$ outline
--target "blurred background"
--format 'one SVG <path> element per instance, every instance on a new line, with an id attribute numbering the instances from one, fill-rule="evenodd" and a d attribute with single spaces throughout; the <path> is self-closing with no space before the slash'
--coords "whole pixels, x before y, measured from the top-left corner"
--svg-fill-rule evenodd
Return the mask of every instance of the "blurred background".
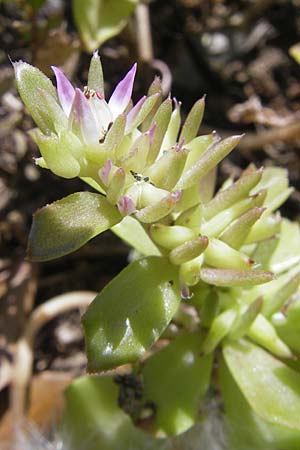
<path id="1" fill-rule="evenodd" d="M 100 291 L 107 282 L 126 265 L 129 249 L 110 232 L 103 234 L 76 252 L 53 262 L 33 264 L 26 260 L 26 245 L 33 213 L 44 205 L 73 192 L 89 188 L 79 180 L 65 180 L 35 166 L 33 158 L 39 156 L 38 149 L 27 133 L 34 125 L 17 94 L 11 62 L 21 59 L 38 67 L 49 76 L 53 76 L 50 65 L 59 66 L 76 86 L 84 87 L 90 58 L 93 50 L 99 49 L 103 64 L 107 95 L 134 62 L 138 61 L 138 72 L 135 86 L 134 101 L 144 94 L 155 75 L 161 76 L 166 96 L 170 88 L 172 95 L 182 102 L 184 116 L 196 100 L 206 94 L 206 108 L 201 135 L 216 130 L 222 136 L 243 132 L 247 133 L 236 151 L 221 164 L 219 183 L 227 176 L 237 176 L 251 161 L 258 165 L 280 165 L 286 167 L 295 190 L 284 206 L 284 214 L 294 219 L 300 215 L 300 0 L 151 0 L 145 3 L 134 0 L 1 0 L 0 5 L 0 296 L 0 438 L 7 432 L 9 412 L 9 389 L 14 371 L 13 366 L 16 344 L 24 332 L 32 311 L 46 300 L 69 291 Z M 33 350 L 33 372 L 34 394 L 30 401 L 30 415 L 43 426 L 49 425 L 60 407 L 60 394 L 71 378 L 85 372 L 84 344 L 80 323 L 80 315 L 78 310 L 59 316 L 42 327 L 35 340 Z"/>

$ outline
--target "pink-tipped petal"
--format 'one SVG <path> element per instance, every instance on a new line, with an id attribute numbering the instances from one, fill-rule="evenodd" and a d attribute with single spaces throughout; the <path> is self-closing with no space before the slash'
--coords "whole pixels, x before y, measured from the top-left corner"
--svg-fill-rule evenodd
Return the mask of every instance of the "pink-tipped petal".
<path id="1" fill-rule="evenodd" d="M 119 82 L 111 96 L 108 103 L 114 119 L 123 112 L 127 106 L 131 98 L 133 87 L 134 80 L 137 66 L 136 62 L 125 77 Z"/>
<path id="2" fill-rule="evenodd" d="M 97 125 L 92 112 L 89 105 L 88 101 L 80 90 L 81 89 L 76 88 L 74 97 L 69 118 L 69 123 L 71 128 L 73 132 L 81 137 L 86 144 L 91 144 L 93 145 L 98 143 L 99 139 L 97 128 Z"/>
<path id="3" fill-rule="evenodd" d="M 129 196 L 125 195 L 119 200 L 119 201 L 117 205 L 120 213 L 124 216 L 130 215 L 136 211 L 136 209 L 135 205 L 133 201 Z"/>
<path id="4" fill-rule="evenodd" d="M 71 109 L 71 108 L 75 93 L 75 90 L 70 82 L 64 74 L 60 69 L 54 66 L 51 66 L 56 78 L 57 90 L 59 100 L 62 107 L 66 115 L 69 116 Z"/>
<path id="5" fill-rule="evenodd" d="M 149 131 L 150 144 L 151 146 L 154 137 L 157 126 L 155 122 L 150 128 Z"/>
<path id="6" fill-rule="evenodd" d="M 104 184 L 105 185 L 109 184 L 108 183 L 108 177 L 112 167 L 112 161 L 109 159 L 108 158 L 105 164 L 98 172 L 99 177 Z"/>
<path id="7" fill-rule="evenodd" d="M 127 115 L 126 122 L 126 128 L 128 128 L 130 129 L 140 111 L 146 99 L 146 96 L 143 96 L 135 105 L 129 112 Z"/>
<path id="8" fill-rule="evenodd" d="M 179 152 L 183 147 L 185 141 L 183 138 L 176 147 L 176 151 Z"/>
<path id="9" fill-rule="evenodd" d="M 173 192 L 170 194 L 172 199 L 176 201 L 174 202 L 178 202 L 180 199 L 182 194 L 182 190 L 178 190 L 174 192 Z"/>

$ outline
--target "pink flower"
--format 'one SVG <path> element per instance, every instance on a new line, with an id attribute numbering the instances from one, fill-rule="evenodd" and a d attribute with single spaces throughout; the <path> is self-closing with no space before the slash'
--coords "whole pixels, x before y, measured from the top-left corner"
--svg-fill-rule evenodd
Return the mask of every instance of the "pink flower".
<path id="1" fill-rule="evenodd" d="M 136 62 L 122 80 L 118 83 L 111 96 L 108 102 L 105 100 L 104 93 L 86 87 L 83 92 L 79 88 L 74 88 L 70 82 L 64 74 L 59 68 L 52 66 L 56 78 L 57 88 L 57 92 L 60 104 L 68 119 L 70 129 L 76 134 L 88 145 L 93 145 L 98 143 L 106 134 L 110 125 L 118 116 L 124 112 L 128 105 L 131 98 L 136 70 Z M 128 121 L 134 120 L 146 97 L 143 97 L 132 109 L 128 118 Z M 96 51 L 93 58 L 99 58 Z"/>

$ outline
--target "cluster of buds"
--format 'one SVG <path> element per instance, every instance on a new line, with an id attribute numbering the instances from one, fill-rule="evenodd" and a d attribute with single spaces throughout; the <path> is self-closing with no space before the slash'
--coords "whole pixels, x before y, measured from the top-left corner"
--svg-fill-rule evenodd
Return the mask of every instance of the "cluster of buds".
<path id="1" fill-rule="evenodd" d="M 115 89 L 107 103 L 105 99 L 102 69 L 97 52 L 92 57 L 87 84 L 83 91 L 74 88 L 59 68 L 53 67 L 57 88 L 37 69 L 23 62 L 14 62 L 17 84 L 21 96 L 38 127 L 31 133 L 43 156 L 37 159 L 37 164 L 64 178 L 82 177 L 104 196 L 108 202 L 118 208 L 121 218 L 129 215 L 141 224 L 161 255 L 168 257 L 170 262 L 178 267 L 182 297 L 195 302 L 201 289 L 203 323 L 211 327 L 203 346 L 203 352 L 210 353 L 229 332 L 232 338 L 239 338 L 245 334 L 280 356 L 290 356 L 290 348 L 278 337 L 269 317 L 280 310 L 290 296 L 299 289 L 299 273 L 293 274 L 293 290 L 286 295 L 289 278 L 283 286 L 279 286 L 275 310 L 271 303 L 264 303 L 262 298 L 268 296 L 268 290 L 259 295 L 250 288 L 259 284 L 269 286 L 274 295 L 273 279 L 275 271 L 265 265 L 259 250 L 262 243 L 276 240 L 282 226 L 281 217 L 274 212 L 290 195 L 286 173 L 280 169 L 257 169 L 252 165 L 245 170 L 236 182 L 229 178 L 214 195 L 216 166 L 239 144 L 241 136 L 234 136 L 221 140 L 216 133 L 197 137 L 204 110 L 204 98 L 196 101 L 182 126 L 181 121 L 180 103 L 170 97 L 163 100 L 159 79 L 155 79 L 148 91 L 134 106 L 131 99 L 136 68 L 135 64 Z M 216 295 L 215 286 L 228 289 L 228 291 L 220 289 Z"/>

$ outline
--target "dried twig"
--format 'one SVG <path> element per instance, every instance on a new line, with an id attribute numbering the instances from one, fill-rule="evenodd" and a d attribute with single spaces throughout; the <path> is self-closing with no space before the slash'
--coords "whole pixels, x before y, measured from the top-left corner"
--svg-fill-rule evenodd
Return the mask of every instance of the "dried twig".
<path id="1" fill-rule="evenodd" d="M 96 292 L 86 291 L 76 291 L 60 295 L 49 300 L 37 307 L 30 316 L 23 335 L 18 342 L 16 351 L 13 378 L 11 390 L 11 399 L 10 397 L 12 420 L 13 426 L 16 432 L 14 436 L 16 444 L 16 450 L 18 447 L 18 431 L 23 426 L 27 402 L 28 389 L 30 382 L 32 371 L 34 341 L 37 334 L 44 325 L 59 315 L 67 312 L 73 309 L 80 308 L 86 309 L 96 295 Z"/>
<path id="2" fill-rule="evenodd" d="M 151 29 L 149 9 L 148 5 L 143 3 L 139 3 L 136 8 L 135 16 L 136 18 L 136 27 L 137 39 L 136 39 L 138 50 L 139 58 L 142 63 L 159 71 L 162 77 L 162 89 L 163 95 L 167 95 L 170 90 L 172 82 L 172 77 L 170 69 L 166 63 L 158 59 L 154 59 L 153 50 Z"/>

